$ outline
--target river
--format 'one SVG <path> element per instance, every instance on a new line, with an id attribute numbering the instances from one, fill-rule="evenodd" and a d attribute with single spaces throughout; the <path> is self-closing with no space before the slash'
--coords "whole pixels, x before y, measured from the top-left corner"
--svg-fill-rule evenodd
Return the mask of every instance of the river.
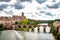
<path id="1" fill-rule="evenodd" d="M 0 31 L 0 40 L 54 40 L 54 38 L 52 34 L 53 33 L 41 33 L 29 32 L 20 31 L 10 30 L 3 30 L 5 31 Z"/>

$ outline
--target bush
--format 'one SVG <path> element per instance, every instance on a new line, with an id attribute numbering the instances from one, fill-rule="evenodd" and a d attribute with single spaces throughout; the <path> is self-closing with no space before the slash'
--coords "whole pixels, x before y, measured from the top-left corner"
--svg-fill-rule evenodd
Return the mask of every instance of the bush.
<path id="1" fill-rule="evenodd" d="M 16 24 L 18 24 L 17 20 L 15 23 Z"/>
<path id="2" fill-rule="evenodd" d="M 30 25 L 29 28 L 32 28 Z"/>
<path id="3" fill-rule="evenodd" d="M 3 28 L 3 24 L 0 24 L 0 28 Z"/>
<path id="4" fill-rule="evenodd" d="M 0 31 L 5 30 L 2 28 L 0 28 Z"/>
<path id="5" fill-rule="evenodd" d="M 21 28 L 21 31 L 28 31 L 30 29 L 26 28 Z"/>
<path id="6" fill-rule="evenodd" d="M 4 30 L 3 29 L 3 24 L 0 24 L 0 31 Z"/>
<path id="7" fill-rule="evenodd" d="M 57 35 L 57 39 L 58 37 L 60 40 L 60 33 L 58 33 Z"/>
<path id="8" fill-rule="evenodd" d="M 51 33 L 53 33 L 54 36 L 57 36 L 57 32 L 54 28 L 54 26 L 52 26 Z"/>

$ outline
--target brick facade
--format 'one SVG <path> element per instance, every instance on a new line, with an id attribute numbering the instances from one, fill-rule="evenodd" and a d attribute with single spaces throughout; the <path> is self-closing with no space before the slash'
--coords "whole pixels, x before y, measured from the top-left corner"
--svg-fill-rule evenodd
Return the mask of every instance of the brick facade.
<path id="1" fill-rule="evenodd" d="M 16 21 L 26 19 L 26 16 L 25 18 L 23 11 L 21 15 L 22 16 L 17 16 L 13 15 L 12 17 L 0 17 L 0 23 L 4 24 L 3 25 L 3 28 L 6 28 L 4 27 L 9 28 L 13 26 L 14 29 L 13 23 L 14 25 Z"/>
<path id="2" fill-rule="evenodd" d="M 52 23 L 54 24 L 53 25 L 55 29 L 59 32 L 60 32 L 60 21 L 56 21 Z"/>

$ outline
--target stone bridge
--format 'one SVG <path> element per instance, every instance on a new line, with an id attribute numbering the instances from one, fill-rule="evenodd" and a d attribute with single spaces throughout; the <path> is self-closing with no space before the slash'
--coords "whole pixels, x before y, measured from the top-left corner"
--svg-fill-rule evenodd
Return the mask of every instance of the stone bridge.
<path id="1" fill-rule="evenodd" d="M 27 28 L 30 27 L 33 31 L 35 27 L 35 26 L 35 25 L 26 25 L 18 24 L 14 24 L 10 25 L 12 24 L 8 25 L 7 23 L 7 27 L 5 24 L 3 27 L 3 28 L 8 29 L 16 29 L 23 28 Z M 46 29 L 46 27 L 49 25 L 47 24 L 40 24 L 36 25 L 36 28 L 37 26 L 38 28 L 37 30 L 41 30 L 39 28 L 41 26 L 44 27 L 44 33 Z M 59 31 L 57 27 L 56 31 L 57 29 L 57 33 Z M 52 26 L 51 28 L 50 26 L 50 32 L 51 30 Z"/>

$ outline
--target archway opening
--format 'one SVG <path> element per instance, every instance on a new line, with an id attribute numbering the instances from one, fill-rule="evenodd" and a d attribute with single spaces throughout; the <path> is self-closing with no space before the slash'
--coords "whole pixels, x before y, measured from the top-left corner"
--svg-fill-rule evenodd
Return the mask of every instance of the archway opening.
<path id="1" fill-rule="evenodd" d="M 26 26 L 23 26 L 23 28 L 26 28 Z"/>
<path id="2" fill-rule="evenodd" d="M 21 28 L 21 26 L 17 26 L 20 28 Z"/>

